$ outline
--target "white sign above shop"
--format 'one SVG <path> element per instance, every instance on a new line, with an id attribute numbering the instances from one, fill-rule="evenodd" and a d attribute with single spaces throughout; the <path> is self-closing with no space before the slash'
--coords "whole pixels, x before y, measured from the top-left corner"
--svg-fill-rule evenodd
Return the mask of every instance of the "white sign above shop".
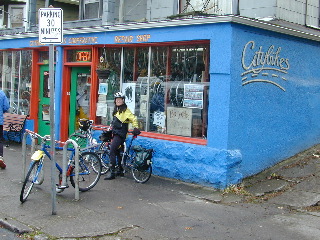
<path id="1" fill-rule="evenodd" d="M 42 44 L 58 44 L 62 43 L 63 39 L 63 10 L 59 8 L 40 8 L 38 12 L 39 16 L 39 42 Z"/>

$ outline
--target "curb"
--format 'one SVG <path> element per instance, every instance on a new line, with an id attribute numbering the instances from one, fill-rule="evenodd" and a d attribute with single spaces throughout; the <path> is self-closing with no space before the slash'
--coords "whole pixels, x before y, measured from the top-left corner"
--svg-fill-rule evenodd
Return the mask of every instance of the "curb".
<path id="1" fill-rule="evenodd" d="M 8 219 L 6 218 L 4 219 L 0 219 L 0 226 L 1 226 L 15 233 L 22 234 L 32 232 L 33 230 L 27 226 L 12 219 Z"/>

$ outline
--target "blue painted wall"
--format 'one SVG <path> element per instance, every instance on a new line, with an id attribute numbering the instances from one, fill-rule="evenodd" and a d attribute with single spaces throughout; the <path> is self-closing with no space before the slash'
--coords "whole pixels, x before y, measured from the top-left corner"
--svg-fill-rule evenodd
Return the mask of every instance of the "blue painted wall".
<path id="1" fill-rule="evenodd" d="M 154 163 L 154 174 L 219 188 L 223 188 L 241 181 L 243 177 L 255 174 L 294 154 L 319 142 L 320 136 L 319 118 L 320 114 L 320 90 L 319 86 L 320 76 L 320 69 L 316 67 L 320 60 L 320 49 L 317 44 L 313 42 L 241 25 L 228 23 L 217 23 L 213 24 L 124 31 L 110 31 L 103 33 L 97 33 L 65 36 L 67 40 L 71 38 L 84 37 L 97 37 L 98 44 L 114 43 L 115 36 L 135 36 L 141 34 L 151 34 L 150 42 L 161 42 L 210 39 L 210 77 L 208 142 L 206 146 L 139 137 L 136 142 L 148 148 L 154 148 L 156 152 Z M 245 66 L 252 66 L 256 71 L 245 74 L 246 70 L 253 70 L 242 68 L 242 58 L 245 51 L 245 56 L 243 61 Z M 261 64 L 267 54 L 269 63 Z M 62 73 L 58 71 L 56 77 L 62 79 Z M 29 40 L 24 40 L 25 47 L 29 47 Z M 260 66 L 272 68 L 259 71 Z M 287 69 L 280 69 L 279 65 L 287 65 Z M 22 40 L 18 40 L 18 47 L 23 45 Z M 279 61 L 273 65 L 271 61 Z M 98 138 L 98 130 L 94 135 Z M 13 46 L 12 40 L 8 46 Z M 61 54 L 57 62 L 61 61 Z M 58 51 L 62 53 L 63 47 Z"/>
<path id="2" fill-rule="evenodd" d="M 320 69 L 316 67 L 320 64 L 320 49 L 318 44 L 313 42 L 244 26 L 234 25 L 233 29 L 232 54 L 231 67 L 232 65 L 229 129 L 228 149 L 239 149 L 242 154 L 242 163 L 241 172 L 244 177 L 252 175 L 319 142 L 320 132 L 319 118 L 320 114 Z M 245 54 L 245 66 L 249 66 L 254 59 L 254 55 L 258 50 L 264 58 L 268 55 L 269 63 L 254 66 L 248 70 L 255 68 L 257 75 L 252 77 L 252 73 L 241 76 L 246 70 L 241 65 L 242 54 L 247 43 L 248 45 Z M 289 68 L 282 72 L 265 68 L 279 68 L 277 64 L 272 66 L 272 61 L 277 59 L 279 65 L 282 58 L 282 65 L 286 68 L 286 60 L 289 64 Z M 241 84 L 256 79 L 271 81 L 272 82 L 253 82 L 243 85 Z M 260 73 L 257 69 L 262 67 L 264 68 Z M 245 76 L 248 79 L 242 80 Z"/>
<path id="3" fill-rule="evenodd" d="M 227 150 L 191 144 L 154 139 L 138 136 L 137 140 L 134 140 L 133 145 L 140 145 L 146 148 L 151 148 L 155 150 L 153 161 L 153 174 L 165 177 L 177 179 L 189 182 L 194 182 L 203 185 L 223 189 L 229 184 L 233 183 L 237 183 L 243 178 L 239 168 L 242 158 L 240 151 L 236 150 Z M 94 136 L 98 140 L 101 131 L 95 131 Z M 127 140 L 128 144 L 132 136 L 129 136 Z"/>

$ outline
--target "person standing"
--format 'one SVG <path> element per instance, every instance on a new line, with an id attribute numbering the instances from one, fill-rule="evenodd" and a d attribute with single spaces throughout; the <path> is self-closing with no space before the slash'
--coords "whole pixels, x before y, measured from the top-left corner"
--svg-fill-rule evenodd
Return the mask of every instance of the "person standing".
<path id="1" fill-rule="evenodd" d="M 139 135 L 140 131 L 138 128 L 138 123 L 137 118 L 130 110 L 127 106 L 125 102 L 125 95 L 119 92 L 114 95 L 114 100 L 115 106 L 113 112 L 113 120 L 111 124 L 112 131 L 113 137 L 110 147 L 110 168 L 111 174 L 103 179 L 108 180 L 113 180 L 116 176 L 115 168 L 116 164 L 116 159 L 118 159 L 119 170 L 118 174 L 123 176 L 123 170 L 121 166 L 120 151 L 120 147 L 124 142 L 127 136 L 128 128 L 130 122 L 134 128 L 133 133 L 135 135 Z"/>
<path id="2" fill-rule="evenodd" d="M 8 111 L 10 107 L 9 104 L 9 102 L 5 94 L 1 89 L 0 91 L 0 167 L 1 169 L 5 169 L 6 167 L 5 161 L 3 159 L 3 129 L 4 117 L 4 113 Z"/>

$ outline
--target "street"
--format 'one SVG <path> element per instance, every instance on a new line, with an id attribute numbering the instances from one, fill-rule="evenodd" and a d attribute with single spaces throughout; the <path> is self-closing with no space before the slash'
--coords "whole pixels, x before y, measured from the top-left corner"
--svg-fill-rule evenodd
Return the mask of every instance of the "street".
<path id="1" fill-rule="evenodd" d="M 0 170 L 0 177 L 2 185 L 0 218 L 14 219 L 33 229 L 58 238 L 93 237 L 100 240 L 123 239 L 206 239 L 225 240 L 229 239 L 240 240 L 255 239 L 268 240 L 272 239 L 309 240 L 320 239 L 319 214 L 296 211 L 285 205 L 265 203 L 241 203 L 223 204 L 218 201 L 221 192 L 213 189 L 152 176 L 148 183 L 144 184 L 135 183 L 130 175 L 110 181 L 100 180 L 96 187 L 86 193 L 80 193 L 80 201 L 74 201 L 74 190 L 71 186 L 62 193 L 57 196 L 57 215 L 51 215 L 52 203 L 50 185 L 50 162 L 46 164 L 46 178 L 42 185 L 34 187 L 28 199 L 24 204 L 20 204 L 19 197 L 21 186 L 21 147 L 12 145 L 4 151 L 7 158 L 7 170 Z"/>
<path id="2" fill-rule="evenodd" d="M 3 240 L 21 240 L 21 239 L 17 234 L 10 231 L 5 228 L 1 227 L 0 228 L 0 239 Z"/>

